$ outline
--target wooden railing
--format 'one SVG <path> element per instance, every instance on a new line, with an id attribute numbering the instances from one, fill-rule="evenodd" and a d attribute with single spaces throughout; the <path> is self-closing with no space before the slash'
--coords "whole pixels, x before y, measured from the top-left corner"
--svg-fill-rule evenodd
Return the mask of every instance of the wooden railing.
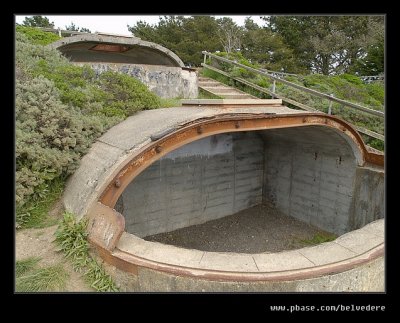
<path id="1" fill-rule="evenodd" d="M 325 94 L 309 88 L 288 81 L 279 76 L 264 70 L 259 70 L 225 58 L 213 54 L 203 50 L 204 61 L 201 65 L 206 68 L 214 71 L 234 80 L 253 88 L 260 92 L 265 93 L 274 98 L 278 98 L 289 104 L 293 105 L 301 109 L 309 111 L 320 111 L 317 109 L 288 98 L 284 97 L 276 92 L 276 82 L 279 82 L 288 86 L 307 93 L 317 97 L 323 98 L 329 101 L 328 114 L 331 114 L 332 104 L 334 102 L 352 109 L 360 111 L 367 114 L 379 117 L 384 118 L 384 112 L 365 107 L 358 104 L 337 98 L 332 95 Z M 254 73 L 267 77 L 273 81 L 272 90 L 262 87 L 242 78 L 232 76 L 232 75 L 213 66 L 206 64 L 207 58 L 208 57 L 240 67 Z M 354 127 L 361 133 L 370 137 L 384 141 L 384 135 L 375 132 L 358 126 Z"/>

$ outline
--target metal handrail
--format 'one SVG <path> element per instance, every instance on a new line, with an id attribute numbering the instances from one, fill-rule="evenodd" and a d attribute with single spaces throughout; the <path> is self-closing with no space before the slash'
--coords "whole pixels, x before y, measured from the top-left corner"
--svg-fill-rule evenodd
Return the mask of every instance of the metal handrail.
<path id="1" fill-rule="evenodd" d="M 311 94 L 315 96 L 321 97 L 326 99 L 340 104 L 344 106 L 348 106 L 355 109 L 362 111 L 366 113 L 380 117 L 384 118 L 384 112 L 372 109 L 350 102 L 337 98 L 327 94 L 323 93 L 317 91 L 291 82 L 278 77 L 274 76 L 269 73 L 265 72 L 259 70 L 245 65 L 210 53 L 206 51 L 202 51 L 202 54 L 204 54 L 204 63 L 207 56 L 212 57 L 218 60 L 238 66 L 252 72 L 268 77 L 273 80 L 284 84 L 289 86 Z"/>
<path id="2" fill-rule="evenodd" d="M 310 111 L 319 111 L 319 110 L 285 97 L 280 94 L 275 93 L 269 89 L 259 86 L 241 78 L 232 76 L 228 73 L 220 70 L 212 66 L 202 63 L 201 65 L 206 68 L 214 71 L 234 80 L 241 83 L 253 88 L 260 92 L 265 93 L 274 97 L 275 98 L 282 99 L 283 102 L 293 105 L 303 110 Z M 370 137 L 384 141 L 384 135 L 378 133 L 358 126 L 353 125 L 357 131 L 361 133 Z"/>

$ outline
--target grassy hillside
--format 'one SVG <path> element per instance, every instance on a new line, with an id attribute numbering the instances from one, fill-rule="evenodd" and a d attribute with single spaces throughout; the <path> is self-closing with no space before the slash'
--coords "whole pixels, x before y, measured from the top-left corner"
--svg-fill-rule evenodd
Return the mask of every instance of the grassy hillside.
<path id="1" fill-rule="evenodd" d="M 384 84 L 380 82 L 365 84 L 359 77 L 348 74 L 329 76 L 316 74 L 312 75 L 287 76 L 285 79 L 291 82 L 328 94 L 332 94 L 336 97 L 348 101 L 353 102 L 372 109 L 383 111 L 384 101 Z M 382 118 L 369 115 L 338 104 L 334 103 L 332 107 L 332 113 L 355 125 L 363 127 L 384 135 L 384 122 Z M 276 84 L 276 93 L 312 107 L 324 112 L 328 112 L 329 101 L 295 89 L 278 82 Z M 233 76 L 243 78 L 268 89 L 272 90 L 272 83 L 269 78 L 253 73 L 233 65 L 212 60 L 207 62 L 210 64 L 229 73 Z M 228 85 L 236 87 L 244 91 L 261 98 L 269 98 L 271 97 L 243 84 L 232 80 L 218 73 L 208 69 L 203 69 L 201 73 L 203 76 L 213 78 Z M 242 64 L 256 68 L 261 67 L 251 63 L 244 58 L 240 54 L 228 55 L 225 53 L 219 53 L 219 55 L 232 59 Z M 384 145 L 382 141 L 365 136 L 363 136 L 365 142 L 374 148 L 384 150 Z"/>

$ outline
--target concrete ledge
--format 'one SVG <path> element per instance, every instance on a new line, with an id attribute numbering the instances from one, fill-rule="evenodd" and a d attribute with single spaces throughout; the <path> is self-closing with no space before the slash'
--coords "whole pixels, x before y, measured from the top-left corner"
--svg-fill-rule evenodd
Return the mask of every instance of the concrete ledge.
<path id="1" fill-rule="evenodd" d="M 182 106 L 197 105 L 205 106 L 209 105 L 213 106 L 214 105 L 238 105 L 242 106 L 251 105 L 258 105 L 262 106 L 275 105 L 282 105 L 282 99 L 187 99 L 185 100 L 181 100 Z"/>
<path id="2" fill-rule="evenodd" d="M 273 274 L 271 279 L 277 279 L 282 275 L 288 279 L 292 275 L 293 280 L 300 277 L 305 278 L 308 272 L 310 277 L 323 275 L 324 272 L 338 272 L 343 271 L 370 260 L 375 251 L 383 247 L 384 241 L 382 234 L 384 227 L 384 219 L 373 222 L 360 229 L 348 233 L 331 242 L 295 250 L 266 254 L 252 254 L 209 252 L 180 248 L 155 242 L 149 242 L 125 232 L 122 234 L 114 254 L 119 256 L 121 251 L 128 256 L 124 259 L 130 259 L 129 255 L 141 258 L 140 266 L 146 267 L 145 263 L 159 264 L 161 271 L 173 272 L 174 268 L 187 271 L 196 270 L 208 272 L 221 272 L 238 275 L 249 274 Z M 191 273 L 196 276 L 201 274 Z M 167 265 L 169 269 L 162 265 Z M 149 267 L 154 269 L 154 265 Z M 246 276 L 242 276 L 245 281 Z"/>

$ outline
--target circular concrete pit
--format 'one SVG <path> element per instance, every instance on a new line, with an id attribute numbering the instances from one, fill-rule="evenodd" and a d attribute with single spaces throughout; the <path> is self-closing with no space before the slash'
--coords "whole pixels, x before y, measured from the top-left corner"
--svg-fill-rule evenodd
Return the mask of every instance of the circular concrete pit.
<path id="1" fill-rule="evenodd" d="M 342 120 L 324 114 L 303 112 L 284 107 L 276 100 L 265 100 L 263 107 L 240 106 L 228 108 L 204 107 L 186 107 L 143 111 L 112 128 L 98 140 L 83 159 L 80 167 L 69 181 L 64 198 L 65 208 L 80 217 L 89 217 L 89 238 L 97 256 L 103 259 L 107 270 L 124 291 L 384 291 L 384 285 L 384 208 L 384 181 L 383 156 L 368 150 L 355 130 Z M 283 214 L 339 236 L 336 240 L 311 247 L 272 253 L 241 253 L 205 251 L 181 248 L 156 242 L 144 241 L 144 237 L 204 223 L 264 204 L 271 204 Z"/>

